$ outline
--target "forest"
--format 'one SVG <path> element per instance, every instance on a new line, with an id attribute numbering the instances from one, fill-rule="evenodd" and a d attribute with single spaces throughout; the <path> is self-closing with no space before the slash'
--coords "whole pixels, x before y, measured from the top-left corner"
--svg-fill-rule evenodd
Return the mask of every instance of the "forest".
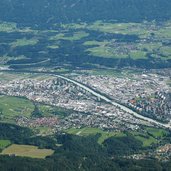
<path id="1" fill-rule="evenodd" d="M 49 23 L 74 22 L 81 21 L 90 22 L 98 20 L 116 20 L 120 22 L 137 22 L 145 20 L 156 20 L 161 21 L 166 20 L 171 18 L 171 1 L 169 0 L 126 0 L 128 1 L 122 0 L 83 0 L 79 1 L 71 0 L 50 0 L 52 1 L 44 0 L 39 0 L 35 1 L 31 0 L 30 1 L 24 0 L 12 0 L 14 1 L 0 0 L 0 20 L 8 21 L 13 22 L 24 23 L 30 25 L 38 24 L 39 25 L 48 26 Z"/>
<path id="2" fill-rule="evenodd" d="M 167 162 L 161 162 L 153 158 L 138 160 L 130 159 L 123 157 L 126 156 L 147 150 L 142 145 L 142 143 L 131 136 L 123 137 L 111 137 L 104 141 L 103 145 L 98 144 L 97 140 L 100 135 L 92 135 L 85 137 L 73 135 L 65 134 L 57 134 L 52 137 L 40 137 L 34 136 L 33 132 L 27 128 L 23 128 L 15 125 L 9 124 L 4 124 L 0 123 L 0 131 L 1 139 L 7 139 L 18 144 L 22 144 L 35 145 L 40 148 L 50 148 L 54 150 L 54 154 L 50 156 L 45 159 L 35 159 L 23 157 L 5 156 L 0 156 L 0 170 L 7 171 L 24 171 L 38 171 L 36 170 L 45 171 L 45 170 L 52 171 L 56 171 L 60 170 L 67 171 L 83 170 L 86 171 L 90 170 L 99 171 L 108 170 L 117 171 L 128 170 L 132 171 L 145 170 L 156 171 L 169 170 L 171 166 L 169 161 Z M 56 145 L 57 143 L 62 145 Z"/>

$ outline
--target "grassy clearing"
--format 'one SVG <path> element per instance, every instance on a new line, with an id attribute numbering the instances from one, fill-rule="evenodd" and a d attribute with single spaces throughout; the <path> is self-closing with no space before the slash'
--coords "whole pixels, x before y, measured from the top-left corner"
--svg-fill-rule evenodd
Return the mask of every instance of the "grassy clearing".
<path id="1" fill-rule="evenodd" d="M 108 41 L 104 41 L 102 42 L 94 40 L 95 41 L 87 41 L 82 44 L 85 46 L 104 46 L 108 44 L 109 42 Z"/>
<path id="2" fill-rule="evenodd" d="M 86 37 L 89 36 L 89 33 L 82 31 L 78 31 L 80 32 L 74 32 L 72 36 L 65 36 L 65 34 L 61 33 L 51 37 L 50 38 L 49 40 L 63 40 L 74 41 L 81 40 L 81 39 Z"/>
<path id="3" fill-rule="evenodd" d="M 135 60 L 140 59 L 148 59 L 148 55 L 146 54 L 152 54 L 150 55 L 154 58 L 159 58 L 163 60 L 166 60 L 171 59 L 171 55 L 170 46 L 164 46 L 161 42 L 162 40 L 167 39 L 171 37 L 171 25 L 169 22 L 164 24 L 162 27 L 157 25 L 156 23 L 105 23 L 102 21 L 97 21 L 85 27 L 89 30 L 99 31 L 103 33 L 117 34 L 135 36 L 135 34 L 137 36 L 142 40 L 128 43 L 123 42 L 118 44 L 117 40 L 111 39 L 113 40 L 108 40 L 108 42 L 104 44 L 103 42 L 99 42 L 95 40 L 87 41 L 82 45 L 87 46 L 89 46 L 86 51 L 91 55 L 100 57 L 111 58 L 131 58 Z M 154 41 L 154 38 L 158 40 L 159 41 Z M 156 28 L 154 31 L 154 27 Z"/>
<path id="4" fill-rule="evenodd" d="M 91 26 L 90 24 L 87 28 L 90 30 L 93 30 L 102 32 L 106 33 L 121 34 L 131 34 L 135 35 L 136 34 L 141 35 L 148 34 L 148 30 L 145 30 L 140 23 L 105 23 L 102 21 L 98 21 L 94 22 Z"/>
<path id="5" fill-rule="evenodd" d="M 117 59 L 124 58 L 131 58 L 135 60 L 140 59 L 148 59 L 148 55 L 146 54 L 150 54 L 155 58 L 166 59 L 170 59 L 171 57 L 171 51 L 169 46 L 164 46 L 160 43 L 155 43 L 151 42 L 147 43 L 133 43 L 129 44 L 121 43 L 113 43 L 113 40 L 100 42 L 93 40 L 95 41 L 86 41 L 83 45 L 87 47 L 86 52 L 87 52 L 91 55 L 100 57 L 111 58 L 119 58 Z M 166 57 L 161 57 L 161 54 L 165 56 Z"/>
<path id="6" fill-rule="evenodd" d="M 63 73 L 71 71 L 69 70 L 71 69 L 63 68 L 58 68 L 54 69 L 55 68 L 51 69 L 51 71 L 56 72 Z"/>
<path id="7" fill-rule="evenodd" d="M 18 39 L 14 42 L 10 43 L 10 44 L 13 48 L 17 47 L 26 46 L 32 46 L 36 45 L 39 41 L 39 40 L 35 38 L 29 39 L 24 38 L 22 39 Z"/>
<path id="8" fill-rule="evenodd" d="M 52 49 L 58 49 L 59 47 L 59 45 L 54 45 L 56 44 L 47 46 L 47 48 Z"/>
<path id="9" fill-rule="evenodd" d="M 20 145 L 14 144 L 12 145 L 7 148 L 3 150 L 1 154 L 3 155 L 7 155 L 16 154 L 14 155 L 24 157 L 39 158 L 43 159 L 46 158 L 48 156 L 52 155 L 54 152 L 53 150 L 49 149 L 37 149 L 39 148 L 35 146 L 25 145 Z"/>
<path id="10" fill-rule="evenodd" d="M 146 129 L 149 134 L 156 138 L 161 138 L 167 135 L 169 133 L 167 131 L 163 129 L 158 129 L 160 128 L 156 129 L 158 128 L 148 128 Z"/>
<path id="11" fill-rule="evenodd" d="M 171 88 L 171 80 L 168 80 L 167 82 L 167 86 L 168 84 Z"/>
<path id="12" fill-rule="evenodd" d="M 143 51 L 138 51 L 134 50 L 136 51 L 131 51 L 129 55 L 132 59 L 147 59 L 147 55 L 146 57 L 147 53 Z"/>
<path id="13" fill-rule="evenodd" d="M 98 69 L 84 70 L 84 73 L 92 75 L 100 75 L 107 76 L 118 77 L 122 77 L 120 78 L 125 77 L 123 78 L 127 77 L 131 79 L 133 79 L 133 75 L 136 74 L 136 75 L 138 74 L 142 74 L 142 71 L 141 70 L 125 69 L 119 70 L 121 69 L 112 69 L 106 68 L 106 69 L 98 67 L 100 68 Z M 79 72 L 78 72 L 79 74 L 81 73 Z M 170 83 L 169 81 L 168 84 Z"/>
<path id="14" fill-rule="evenodd" d="M 144 49 L 145 47 L 140 47 L 143 45 L 139 44 L 135 45 L 134 49 L 132 50 L 130 50 L 128 45 L 124 44 L 123 43 L 122 48 L 120 44 L 117 45 L 117 46 L 112 43 L 113 40 L 109 41 L 105 41 L 101 42 L 97 41 L 93 40 L 95 41 L 86 41 L 83 45 L 88 47 L 86 51 L 90 53 L 90 55 L 101 57 L 110 58 L 127 58 L 129 57 L 136 60 L 137 59 L 147 59 L 147 52 L 144 51 Z M 152 47 L 150 48 L 150 46 L 146 46 L 147 49 L 147 47 L 150 49 L 148 51 L 153 51 Z M 91 46 L 96 46 L 94 47 L 89 47 Z"/>
<path id="15" fill-rule="evenodd" d="M 16 60 L 25 59 L 27 58 L 23 55 L 17 57 L 4 55 L 2 56 L 0 56 L 0 64 L 8 64 L 6 63 L 12 60 Z"/>
<path id="16" fill-rule="evenodd" d="M 69 134 L 71 134 L 83 136 L 93 135 L 97 134 L 101 134 L 100 138 L 98 139 L 98 143 L 101 144 L 107 139 L 111 137 L 120 137 L 127 136 L 124 133 L 120 132 L 110 132 L 104 131 L 98 128 L 86 128 L 88 127 L 80 129 L 72 128 L 68 130 L 65 131 Z"/>
<path id="17" fill-rule="evenodd" d="M 71 23 L 69 24 L 61 24 L 61 27 L 65 29 L 85 29 L 87 25 L 87 23 Z M 56 24 L 57 26 L 59 25 L 57 24 Z"/>
<path id="18" fill-rule="evenodd" d="M 90 53 L 90 55 L 97 56 L 97 57 L 112 58 L 119 58 L 117 59 L 122 58 L 127 58 L 130 56 L 126 53 L 120 53 L 120 54 L 114 51 L 116 50 L 111 47 L 107 45 L 108 46 L 101 46 L 90 48 L 89 47 L 86 51 Z"/>
<path id="19" fill-rule="evenodd" d="M 155 33 L 156 35 L 157 36 L 161 38 L 167 38 L 167 39 L 171 38 L 171 25 L 169 26 L 167 26 L 163 28 L 159 29 L 160 30 Z"/>
<path id="20" fill-rule="evenodd" d="M 34 30 L 29 27 L 21 28 L 18 27 L 17 23 L 11 22 L 0 22 L 0 32 L 5 32 L 9 33 L 14 32 L 29 33 L 34 33 L 32 34 L 36 35 L 41 31 L 37 30 Z"/>
<path id="21" fill-rule="evenodd" d="M 91 55 L 99 57 L 112 58 L 114 58 L 115 57 L 113 53 L 111 52 L 109 47 L 105 46 L 98 46 L 100 47 L 96 47 L 87 49 L 88 53 L 89 51 Z"/>
<path id="22" fill-rule="evenodd" d="M 111 76 L 114 77 L 112 76 L 116 77 L 114 76 L 119 77 L 123 77 L 124 76 L 122 72 L 122 71 L 110 69 L 92 69 L 94 70 L 89 70 L 85 72 L 88 73 L 92 75 L 100 75 L 107 76 Z"/>
<path id="23" fill-rule="evenodd" d="M 27 117 L 31 116 L 32 111 L 34 110 L 34 106 L 32 102 L 31 101 L 24 98 L 17 97 L 5 96 L 1 95 L 3 96 L 0 96 L 0 113 L 1 117 L 15 118 L 13 117 L 18 116 L 27 116 Z"/>
<path id="24" fill-rule="evenodd" d="M 137 132 L 135 131 L 130 133 L 134 136 L 134 137 L 142 142 L 144 147 L 147 147 L 153 144 L 154 144 L 158 143 L 161 139 L 167 135 L 169 133 L 166 130 L 157 128 L 147 127 L 145 128 L 143 133 Z"/>
<path id="25" fill-rule="evenodd" d="M 48 75 L 42 74 L 37 74 L 27 73 L 23 73 L 7 72 L 0 72 L 0 81 L 12 81 L 16 79 L 21 80 L 26 79 L 30 79 L 43 80 L 47 79 L 54 78 L 54 77 Z"/>
<path id="26" fill-rule="evenodd" d="M 0 140 L 0 149 L 3 149 L 11 144 L 12 143 L 8 140 Z"/>
<path id="27" fill-rule="evenodd" d="M 52 129 L 46 126 L 42 126 L 42 127 L 35 128 L 39 131 L 38 134 L 42 136 L 45 135 L 45 136 L 48 135 L 48 136 L 52 133 Z M 34 130 L 33 131 L 36 129 L 34 128 L 33 127 Z"/>
<path id="28" fill-rule="evenodd" d="M 17 28 L 16 23 L 5 22 L 1 22 L 3 23 L 0 23 L 0 32 L 13 32 L 17 30 Z"/>
<path id="29" fill-rule="evenodd" d="M 143 146 L 144 147 L 148 147 L 159 142 L 163 137 L 167 135 L 167 131 L 163 129 L 154 128 L 150 128 L 150 127 L 145 128 L 143 133 L 141 132 L 133 131 L 128 133 L 128 134 L 121 132 L 110 132 L 104 131 L 98 128 L 89 128 L 85 127 L 80 129 L 73 128 L 66 130 L 66 133 L 76 135 L 82 136 L 86 136 L 98 134 L 101 134 L 100 138 L 98 139 L 98 143 L 101 144 L 107 139 L 111 137 L 119 137 L 128 136 L 132 136 L 136 139 L 142 142 Z"/>
<path id="30" fill-rule="evenodd" d="M 131 135 L 133 135 L 135 139 L 136 139 L 142 142 L 144 147 L 147 147 L 153 145 L 151 144 L 156 144 L 157 142 L 157 140 L 153 137 L 146 134 L 137 132 L 135 131 L 136 132 L 131 132 Z"/>
<path id="31" fill-rule="evenodd" d="M 163 55 L 168 57 L 171 58 L 171 47 L 167 46 L 164 46 L 160 48 L 160 51 Z"/>
<path id="32" fill-rule="evenodd" d="M 70 114 L 72 112 L 69 110 L 64 108 L 53 106 L 51 106 L 43 104 L 37 104 L 37 105 L 43 116 L 47 116 L 45 117 L 52 116 L 65 117 L 65 116 Z"/>

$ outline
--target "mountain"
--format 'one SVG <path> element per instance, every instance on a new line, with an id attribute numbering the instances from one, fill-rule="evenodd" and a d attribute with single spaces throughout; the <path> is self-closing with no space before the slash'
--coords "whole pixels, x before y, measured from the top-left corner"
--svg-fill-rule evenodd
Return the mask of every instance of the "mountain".
<path id="1" fill-rule="evenodd" d="M 128 22 L 132 21 L 153 20 L 163 21 L 164 20 L 171 19 L 171 0 L 35 0 L 0 0 L 0 20 L 10 21 L 24 23 L 33 23 L 40 24 L 40 23 L 67 22 L 84 21 L 89 22 L 97 20 L 114 20 Z"/>

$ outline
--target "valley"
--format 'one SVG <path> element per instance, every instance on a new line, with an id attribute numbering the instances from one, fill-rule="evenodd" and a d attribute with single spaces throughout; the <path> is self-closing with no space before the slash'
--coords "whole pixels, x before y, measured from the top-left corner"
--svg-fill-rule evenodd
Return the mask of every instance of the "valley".
<path id="1" fill-rule="evenodd" d="M 0 0 L 0 7 L 0 170 L 5 171 L 121 171 L 170 171 L 171 162 L 171 1 L 167 0 L 64 0 L 29 0 Z"/>

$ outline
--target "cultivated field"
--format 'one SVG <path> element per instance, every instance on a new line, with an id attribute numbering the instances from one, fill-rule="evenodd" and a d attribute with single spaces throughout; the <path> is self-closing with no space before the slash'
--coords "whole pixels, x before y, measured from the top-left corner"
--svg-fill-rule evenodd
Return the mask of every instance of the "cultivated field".
<path id="1" fill-rule="evenodd" d="M 1 117 L 5 117 L 12 118 L 15 116 L 21 116 L 19 115 L 26 116 L 31 116 L 32 111 L 34 110 L 34 106 L 32 102 L 31 101 L 24 98 L 17 97 L 5 96 L 1 95 L 3 96 L 0 96 L 0 113 Z"/>
<path id="2" fill-rule="evenodd" d="M 17 156 L 27 157 L 36 158 L 41 158 L 43 159 L 48 156 L 52 155 L 54 152 L 53 150 L 49 149 L 38 149 L 38 147 L 34 146 L 24 145 L 20 145 L 14 144 L 12 145 L 7 148 L 3 150 L 1 154 L 6 155 L 10 155 L 15 154 Z"/>

